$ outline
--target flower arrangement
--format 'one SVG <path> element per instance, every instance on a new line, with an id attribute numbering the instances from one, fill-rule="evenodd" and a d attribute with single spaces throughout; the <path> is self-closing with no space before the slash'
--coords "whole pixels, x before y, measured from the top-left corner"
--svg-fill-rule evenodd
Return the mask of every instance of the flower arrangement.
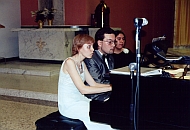
<path id="1" fill-rule="evenodd" d="M 35 22 L 39 22 L 41 20 L 43 22 L 45 22 L 47 20 L 45 19 L 52 20 L 54 19 L 54 14 L 56 11 L 57 10 L 53 8 L 49 10 L 45 8 L 43 10 L 31 11 L 32 17 L 36 16 L 34 17 L 36 17 Z"/>
<path id="2" fill-rule="evenodd" d="M 31 11 L 32 17 L 36 16 L 34 17 L 36 17 L 35 22 L 39 22 L 40 21 L 45 22 L 48 12 L 48 9 L 44 8 L 44 10 Z"/>
<path id="3" fill-rule="evenodd" d="M 52 7 L 49 11 L 48 9 L 47 18 L 49 20 L 53 20 L 54 18 L 54 14 L 57 10 L 53 8 Z"/>

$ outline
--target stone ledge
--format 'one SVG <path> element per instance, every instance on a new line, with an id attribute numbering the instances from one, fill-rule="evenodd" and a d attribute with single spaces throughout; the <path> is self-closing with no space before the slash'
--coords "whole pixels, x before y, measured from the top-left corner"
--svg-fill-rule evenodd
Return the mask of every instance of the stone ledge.
<path id="1" fill-rule="evenodd" d="M 42 76 L 51 76 L 58 75 L 59 73 L 60 68 L 61 64 L 53 64 L 43 63 L 27 62 L 11 61 L 4 64 L 0 63 L 0 73 L 11 74 L 29 75 Z"/>
<path id="2" fill-rule="evenodd" d="M 53 101 L 42 100 L 36 99 L 24 98 L 20 97 L 8 96 L 4 95 L 0 95 L 0 100 L 12 101 L 17 102 L 25 103 L 34 104 L 46 106 L 54 107 L 58 107 L 58 106 L 57 102 Z"/>
<path id="3" fill-rule="evenodd" d="M 57 94 L 46 93 L 40 92 L 36 92 L 24 90 L 9 89 L 5 88 L 0 88 L 0 95 L 15 97 L 17 97 L 29 99 L 33 99 L 40 100 L 49 101 L 56 102 L 58 101 L 58 97 Z"/>

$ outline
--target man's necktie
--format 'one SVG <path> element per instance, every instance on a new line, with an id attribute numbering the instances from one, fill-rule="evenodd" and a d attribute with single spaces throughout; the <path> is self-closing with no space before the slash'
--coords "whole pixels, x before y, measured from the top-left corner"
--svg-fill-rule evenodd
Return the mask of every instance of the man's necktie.
<path id="1" fill-rule="evenodd" d="M 104 65 L 105 68 L 107 73 L 109 72 L 108 66 L 107 65 L 105 61 L 107 58 L 107 63 L 108 61 L 108 59 L 107 55 L 103 55 L 102 57 Z"/>

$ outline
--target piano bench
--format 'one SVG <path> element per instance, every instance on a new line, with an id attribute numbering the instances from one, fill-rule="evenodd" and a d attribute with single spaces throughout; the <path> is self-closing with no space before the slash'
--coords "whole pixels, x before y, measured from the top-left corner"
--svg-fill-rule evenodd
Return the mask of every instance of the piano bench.
<path id="1" fill-rule="evenodd" d="M 78 120 L 79 119 L 74 119 L 68 118 L 64 116 L 63 116 L 58 112 L 60 111 L 56 111 L 56 112 L 51 113 L 48 115 L 39 119 L 35 122 L 36 128 L 36 130 L 87 130 L 87 129 L 82 121 Z"/>

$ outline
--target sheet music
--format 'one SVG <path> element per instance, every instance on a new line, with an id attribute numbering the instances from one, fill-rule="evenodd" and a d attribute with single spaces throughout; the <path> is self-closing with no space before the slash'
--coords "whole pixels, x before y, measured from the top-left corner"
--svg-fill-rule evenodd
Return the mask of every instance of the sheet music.
<path id="1" fill-rule="evenodd" d="M 177 69 L 173 69 L 175 70 L 171 69 L 167 70 L 167 69 L 163 71 L 170 73 L 170 74 L 174 74 L 183 73 L 184 72 L 184 68 L 181 68 Z"/>
<path id="2" fill-rule="evenodd" d="M 162 73 L 162 69 L 150 68 L 144 67 L 142 67 L 140 68 L 141 76 L 159 75 L 163 74 Z M 130 70 L 128 66 L 127 66 L 125 67 L 124 67 L 112 70 L 111 71 L 110 73 L 113 74 L 119 74 L 126 75 L 130 75 Z M 134 73 L 136 76 L 136 71 Z"/>
<path id="3" fill-rule="evenodd" d="M 160 37 L 154 38 L 153 37 L 152 42 L 160 41 L 161 40 L 165 40 L 167 38 L 164 36 Z"/>

